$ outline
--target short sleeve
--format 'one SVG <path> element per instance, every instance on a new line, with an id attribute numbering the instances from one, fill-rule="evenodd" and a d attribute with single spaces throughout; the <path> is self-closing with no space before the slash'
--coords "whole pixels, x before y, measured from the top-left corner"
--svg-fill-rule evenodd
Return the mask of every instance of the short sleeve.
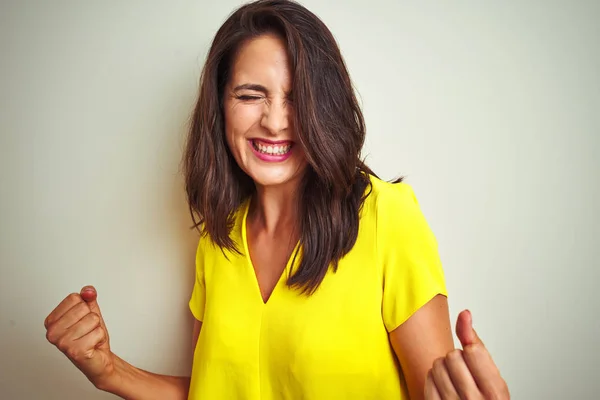
<path id="1" fill-rule="evenodd" d="M 204 268 L 204 253 L 202 243 L 205 239 L 201 238 L 197 248 L 195 260 L 195 281 L 190 301 L 189 302 L 189 307 L 196 320 L 201 321 L 203 320 L 205 307 L 206 295 Z"/>
<path id="2" fill-rule="evenodd" d="M 417 200 L 411 187 L 404 183 L 391 184 L 383 183 L 382 190 L 378 193 L 377 206 L 377 250 L 382 270 L 383 288 L 382 315 L 386 329 L 390 332 L 402 324 L 413 314 L 438 294 L 447 295 L 444 275 L 435 237 L 419 207 Z"/>

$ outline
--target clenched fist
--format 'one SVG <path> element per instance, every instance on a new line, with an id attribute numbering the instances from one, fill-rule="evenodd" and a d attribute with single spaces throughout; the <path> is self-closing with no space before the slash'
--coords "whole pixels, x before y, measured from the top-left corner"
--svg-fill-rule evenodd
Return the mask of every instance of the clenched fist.
<path id="1" fill-rule="evenodd" d="M 68 295 L 48 316 L 43 323 L 47 331 L 46 336 L 49 342 L 53 344 L 70 359 L 77 368 L 82 371 L 89 380 L 97 387 L 102 386 L 114 373 L 114 364 L 115 358 L 110 349 L 108 333 L 97 302 L 97 293 L 93 286 L 85 286 L 79 294 L 75 293 Z"/>

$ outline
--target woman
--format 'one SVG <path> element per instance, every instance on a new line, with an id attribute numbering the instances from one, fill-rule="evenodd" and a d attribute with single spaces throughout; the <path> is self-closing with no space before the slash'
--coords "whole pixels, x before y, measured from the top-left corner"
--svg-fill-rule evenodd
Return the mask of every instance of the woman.
<path id="1" fill-rule="evenodd" d="M 111 353 L 107 333 L 92 286 L 69 296 L 46 318 L 47 339 L 67 355 L 98 388 L 128 399 L 213 399 L 402 399 L 508 398 L 507 387 L 472 327 L 468 311 L 459 316 L 456 329 L 465 351 L 453 350 L 445 284 L 435 242 L 408 184 L 381 182 L 359 158 L 366 130 L 343 59 L 331 33 L 317 17 L 298 4 L 284 0 L 270 0 L 247 4 L 233 13 L 216 34 L 201 79 L 200 92 L 185 155 L 186 185 L 191 214 L 201 232 L 196 259 L 196 280 L 189 306 L 196 320 L 193 335 L 195 350 L 191 378 L 156 375 L 133 367 Z"/>

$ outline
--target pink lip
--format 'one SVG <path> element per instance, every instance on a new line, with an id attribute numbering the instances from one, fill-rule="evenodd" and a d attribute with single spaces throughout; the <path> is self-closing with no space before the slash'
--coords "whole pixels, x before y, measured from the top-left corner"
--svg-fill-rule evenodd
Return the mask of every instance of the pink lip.
<path id="1" fill-rule="evenodd" d="M 257 140 L 261 142 L 262 142 L 274 145 L 286 144 L 290 144 L 293 142 L 289 140 L 283 140 L 275 141 L 267 139 L 257 138 L 253 138 L 248 140 L 251 140 L 249 141 Z"/>
<path id="2" fill-rule="evenodd" d="M 293 147 L 288 153 L 281 155 L 271 155 L 262 153 L 256 150 L 252 144 L 252 140 L 248 140 L 248 144 L 251 149 L 256 156 L 261 160 L 267 162 L 281 162 L 286 160 L 292 155 Z M 291 143 L 288 141 L 281 141 L 277 142 L 265 140 L 260 139 L 261 141 L 272 144 Z"/>

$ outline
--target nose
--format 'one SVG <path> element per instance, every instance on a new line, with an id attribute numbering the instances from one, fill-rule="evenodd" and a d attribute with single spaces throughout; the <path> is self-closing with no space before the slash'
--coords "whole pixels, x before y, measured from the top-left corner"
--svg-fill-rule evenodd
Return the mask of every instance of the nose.
<path id="1" fill-rule="evenodd" d="M 290 108 L 284 99 L 280 101 L 273 101 L 266 104 L 261 121 L 261 126 L 268 130 L 271 135 L 277 135 L 289 128 Z"/>

